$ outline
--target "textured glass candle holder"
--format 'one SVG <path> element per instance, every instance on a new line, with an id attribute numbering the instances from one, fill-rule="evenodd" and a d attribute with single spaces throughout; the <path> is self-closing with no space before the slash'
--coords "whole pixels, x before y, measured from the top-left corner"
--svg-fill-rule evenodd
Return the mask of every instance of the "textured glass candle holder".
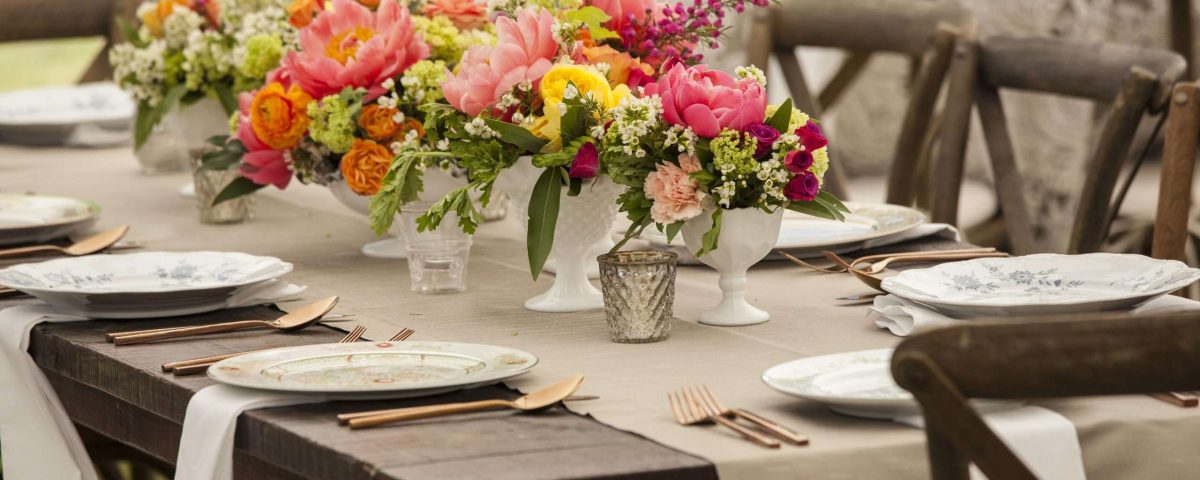
<path id="1" fill-rule="evenodd" d="M 671 252 L 657 251 L 625 251 L 598 256 L 601 284 L 610 339 L 618 343 L 650 343 L 664 340 L 670 336 L 672 324 L 677 255 Z"/>
<path id="2" fill-rule="evenodd" d="M 192 151 L 192 161 L 196 204 L 199 211 L 201 224 L 235 224 L 249 220 L 253 217 L 254 198 L 253 194 L 226 201 L 214 206 L 212 202 L 223 189 L 231 182 L 240 176 L 239 170 L 235 168 L 223 169 L 200 169 L 203 150 Z"/>

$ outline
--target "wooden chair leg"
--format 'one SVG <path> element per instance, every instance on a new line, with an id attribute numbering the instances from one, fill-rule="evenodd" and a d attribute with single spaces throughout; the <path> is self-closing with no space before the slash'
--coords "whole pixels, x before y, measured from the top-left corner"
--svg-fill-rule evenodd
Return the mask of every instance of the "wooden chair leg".
<path id="1" fill-rule="evenodd" d="M 1186 79 L 1196 79 L 1196 69 L 1193 63 L 1195 61 L 1194 50 L 1195 34 L 1192 13 L 1192 0 L 1170 0 L 1168 18 L 1172 49 L 1184 57 L 1187 62 L 1187 68 Z"/>
<path id="2" fill-rule="evenodd" d="M 1200 82 L 1179 84 L 1175 86 L 1167 121 L 1163 153 L 1158 202 L 1153 236 L 1152 257 L 1165 259 L 1185 260 L 1185 249 L 1189 235 L 1188 230 L 1190 208 L 1192 201 L 1192 184 L 1200 131 L 1200 101 L 1197 97 L 1200 92 Z"/>

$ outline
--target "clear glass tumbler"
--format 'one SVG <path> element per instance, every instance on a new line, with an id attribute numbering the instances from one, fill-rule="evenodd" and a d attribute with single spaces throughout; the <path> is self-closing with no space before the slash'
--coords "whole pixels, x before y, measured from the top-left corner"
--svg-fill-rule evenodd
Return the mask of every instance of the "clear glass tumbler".
<path id="1" fill-rule="evenodd" d="M 196 205 L 199 211 L 201 224 L 233 224 L 243 222 L 253 217 L 254 199 L 254 194 L 243 196 L 232 200 L 228 200 L 214 206 L 212 202 L 221 191 L 231 182 L 241 175 L 236 168 L 224 169 L 201 169 L 201 158 L 207 149 L 196 149 L 191 152 Z"/>
<path id="2" fill-rule="evenodd" d="M 612 253 L 598 256 L 607 323 L 611 340 L 618 343 L 650 343 L 664 340 L 669 337 L 672 324 L 677 255 L 671 252 L 645 250 Z"/>
<path id="3" fill-rule="evenodd" d="M 407 256 L 411 282 L 411 290 L 418 293 L 429 294 L 460 292 L 466 290 L 467 265 L 473 240 L 471 235 L 464 233 L 458 225 L 458 216 L 452 213 L 447 214 L 438 228 L 429 231 L 419 232 L 417 218 L 424 214 L 434 202 L 415 202 L 403 206 L 401 210 L 402 228 L 401 232 L 407 244 Z"/>

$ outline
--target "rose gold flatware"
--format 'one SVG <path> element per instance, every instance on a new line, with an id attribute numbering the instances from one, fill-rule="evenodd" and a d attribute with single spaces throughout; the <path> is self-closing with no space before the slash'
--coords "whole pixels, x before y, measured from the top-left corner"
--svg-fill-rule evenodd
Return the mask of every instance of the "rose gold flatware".
<path id="1" fill-rule="evenodd" d="M 350 413 L 341 414 L 337 415 L 338 423 L 342 425 L 347 425 L 352 419 L 388 414 L 405 413 L 409 413 L 427 410 L 431 408 L 439 407 L 442 405 L 433 405 L 431 406 L 409 407 Z M 565 402 L 572 402 L 598 400 L 600 396 L 588 395 L 572 395 L 562 400 Z"/>
<path id="2" fill-rule="evenodd" d="M 388 341 L 403 341 L 405 340 L 415 333 L 415 331 L 408 328 L 404 328 L 391 337 Z"/>
<path id="3" fill-rule="evenodd" d="M 743 409 L 737 408 L 727 408 L 719 401 L 708 387 L 702 385 L 691 389 L 695 396 L 708 406 L 710 411 L 716 411 L 718 415 L 743 419 L 752 423 L 766 432 L 782 440 L 795 445 L 806 445 L 810 442 L 807 437 L 794 432 L 777 423 Z"/>
<path id="4" fill-rule="evenodd" d="M 127 233 L 129 226 L 125 225 L 101 232 L 65 247 L 54 245 L 40 245 L 0 250 L 0 258 L 7 257 L 15 257 L 41 253 L 58 253 L 69 256 L 83 256 L 101 251 L 115 244 Z"/>
<path id="5" fill-rule="evenodd" d="M 169 327 L 117 332 L 110 332 L 105 334 L 105 340 L 109 343 L 113 343 L 116 337 L 121 337 L 149 333 L 153 333 L 177 330 L 187 328 L 192 328 L 195 326 L 179 326 L 175 327 Z M 331 315 L 326 315 L 317 322 L 320 324 L 327 324 L 351 321 L 355 318 L 354 314 L 335 314 Z"/>
<path id="6" fill-rule="evenodd" d="M 220 333 L 253 328 L 269 328 L 284 332 L 291 332 L 301 330 L 316 323 L 337 304 L 338 296 L 332 296 L 302 307 L 273 321 L 259 320 L 247 320 L 193 327 L 187 327 L 164 331 L 115 337 L 113 343 L 119 346 L 159 340 L 215 333 Z"/>
<path id="7" fill-rule="evenodd" d="M 688 426 L 714 422 L 733 430 L 745 439 L 767 448 L 779 448 L 781 444 L 778 440 L 767 436 L 747 427 L 740 425 L 733 421 L 718 414 L 707 412 L 689 390 L 685 389 L 678 392 L 668 392 L 668 400 L 677 423 Z"/>
<path id="8" fill-rule="evenodd" d="M 936 254 L 890 258 L 880 262 L 884 265 L 876 271 L 870 272 L 857 268 L 832 252 L 827 251 L 822 253 L 831 261 L 845 268 L 850 273 L 869 287 L 882 292 L 882 278 L 877 276 L 888 264 L 900 261 L 917 263 L 926 262 L 956 261 L 979 258 L 986 258 L 1005 257 L 1009 254 L 1000 252 L 961 254 Z"/>
<path id="9" fill-rule="evenodd" d="M 1189 408 L 1200 406 L 1200 396 L 1193 392 L 1169 392 L 1165 393 L 1154 393 L 1149 395 L 1154 398 L 1180 407 Z"/>
<path id="10" fill-rule="evenodd" d="M 351 419 L 347 422 L 351 429 L 366 428 L 400 421 L 421 419 L 460 413 L 507 408 L 524 412 L 533 412 L 543 410 L 554 406 L 573 394 L 584 380 L 583 375 L 576 375 L 537 391 L 510 401 L 497 399 L 458 403 L 425 407 L 416 407 L 420 410 L 407 412 L 376 415 Z"/>
<path id="11" fill-rule="evenodd" d="M 280 347 L 273 346 L 253 350 L 187 360 L 168 363 L 162 365 L 163 372 L 171 372 L 178 376 L 188 375 L 205 372 L 212 365 L 222 360 L 246 354 Z M 366 329 L 364 326 L 358 325 L 336 343 L 352 343 L 360 340 Z"/>
<path id="12" fill-rule="evenodd" d="M 891 258 L 901 258 L 917 256 L 937 255 L 946 254 L 991 253 L 997 250 L 992 247 L 980 247 L 976 248 L 922 251 L 916 252 L 903 252 L 869 255 L 850 261 L 833 253 L 841 261 L 830 267 L 820 267 L 804 261 L 781 250 L 776 250 L 777 253 L 795 264 L 823 273 L 839 273 L 846 272 L 848 268 L 857 267 L 860 263 L 873 262 Z"/>
<path id="13" fill-rule="evenodd" d="M 823 273 L 840 273 L 846 270 L 838 264 L 832 267 L 820 267 L 804 261 L 781 250 L 774 251 L 793 263 L 812 270 Z"/>
<path id="14" fill-rule="evenodd" d="M 1009 253 L 999 252 L 973 253 L 944 253 L 940 252 L 934 254 L 906 256 L 902 257 L 888 257 L 872 263 L 859 263 L 859 259 L 850 264 L 855 270 L 870 274 L 877 274 L 882 272 L 892 263 L 911 263 L 956 261 L 983 258 L 999 258 L 1008 257 Z"/>

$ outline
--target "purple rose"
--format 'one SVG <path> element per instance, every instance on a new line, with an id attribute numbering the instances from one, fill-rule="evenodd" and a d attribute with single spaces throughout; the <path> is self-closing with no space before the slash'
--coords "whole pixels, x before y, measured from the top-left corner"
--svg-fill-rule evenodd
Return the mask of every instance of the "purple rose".
<path id="1" fill-rule="evenodd" d="M 828 142 L 821 129 L 817 124 L 809 120 L 805 125 L 794 132 L 801 140 L 801 144 L 805 146 L 809 152 L 825 147 Z"/>
<path id="2" fill-rule="evenodd" d="M 772 127 L 762 123 L 752 124 L 746 131 L 757 140 L 757 146 L 755 154 L 755 158 L 762 158 L 769 152 L 774 144 L 780 137 L 780 132 Z"/>
<path id="3" fill-rule="evenodd" d="M 810 172 L 804 172 L 794 176 L 785 188 L 785 195 L 789 200 L 796 201 L 811 201 L 816 198 L 820 190 L 820 182 L 816 175 Z"/>
<path id="4" fill-rule="evenodd" d="M 569 178 L 583 179 L 592 178 L 597 176 L 599 165 L 599 161 L 597 149 L 594 143 L 588 142 L 581 145 L 569 169 L 568 174 Z"/>
<path id="5" fill-rule="evenodd" d="M 806 173 L 814 160 L 810 150 L 796 150 L 788 153 L 785 157 L 784 164 L 787 169 L 792 172 L 798 174 Z"/>

